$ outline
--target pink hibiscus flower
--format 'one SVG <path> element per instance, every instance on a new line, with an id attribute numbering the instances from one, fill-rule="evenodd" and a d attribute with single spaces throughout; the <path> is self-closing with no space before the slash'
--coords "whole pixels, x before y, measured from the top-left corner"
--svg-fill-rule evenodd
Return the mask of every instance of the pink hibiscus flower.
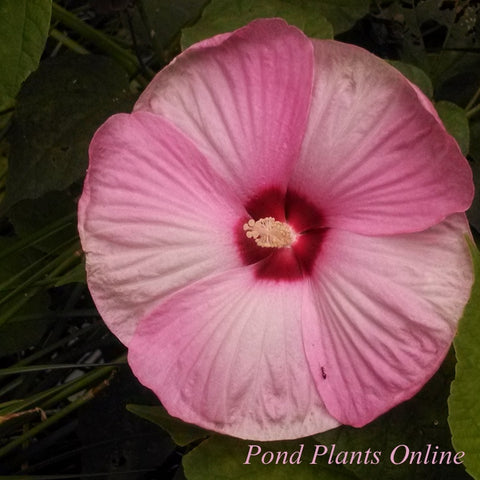
<path id="1" fill-rule="evenodd" d="M 214 431 L 250 439 L 267 440 L 303 437 L 344 424 L 361 426 L 415 394 L 438 368 L 448 349 L 472 287 L 472 266 L 465 237 L 469 231 L 464 212 L 472 201 L 473 189 L 470 167 L 424 95 L 388 64 L 360 48 L 330 40 L 312 40 L 280 19 L 267 19 L 196 44 L 181 54 L 152 81 L 136 104 L 133 113 L 112 116 L 97 132 L 90 146 L 90 164 L 79 206 L 79 229 L 86 256 L 89 287 L 100 313 L 111 330 L 129 349 L 129 365 L 142 383 L 152 389 L 172 415 Z"/>

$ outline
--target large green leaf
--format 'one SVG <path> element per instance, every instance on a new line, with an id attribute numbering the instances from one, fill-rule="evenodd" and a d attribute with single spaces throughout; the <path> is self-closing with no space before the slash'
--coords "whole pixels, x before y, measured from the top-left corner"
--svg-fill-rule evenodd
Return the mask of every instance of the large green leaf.
<path id="1" fill-rule="evenodd" d="M 136 4 L 140 7 L 135 10 L 134 22 L 134 26 L 139 37 L 145 44 L 152 42 L 158 50 L 163 50 L 169 47 L 170 44 L 179 33 L 183 27 L 197 19 L 208 0 L 177 0 L 173 2 L 170 0 L 144 0 Z"/>
<path id="2" fill-rule="evenodd" d="M 395 60 L 387 61 L 403 74 L 407 78 L 413 83 L 421 89 L 425 95 L 431 99 L 433 96 L 433 88 L 432 83 L 430 79 L 426 73 L 421 69 L 413 65 L 399 61 Z"/>
<path id="3" fill-rule="evenodd" d="M 51 14 L 51 0 L 0 0 L 0 17 L 1 21 L 0 36 L 0 111 L 12 106 L 21 84 L 33 70 L 37 68 L 47 38 Z"/>
<path id="4" fill-rule="evenodd" d="M 11 145 L 5 200 L 7 208 L 23 199 L 35 199 L 52 190 L 63 190 L 84 176 L 88 162 L 88 145 L 94 132 L 107 117 L 113 113 L 130 110 L 133 103 L 133 96 L 129 93 L 128 75 L 116 62 L 106 57 L 91 55 L 64 55 L 43 61 L 40 67 L 25 83 L 18 97 L 16 113 L 10 137 Z"/>
<path id="5" fill-rule="evenodd" d="M 436 109 L 447 130 L 456 140 L 463 154 L 467 155 L 469 151 L 470 137 L 470 131 L 468 119 L 464 110 L 454 103 L 446 101 L 440 101 L 435 104 Z"/>
<path id="6" fill-rule="evenodd" d="M 33 200 L 24 200 L 17 203 L 9 210 L 8 215 L 9 220 L 13 224 L 16 234 L 21 238 L 31 235 L 42 228 L 62 218 L 75 213 L 77 208 L 77 202 L 71 193 L 67 191 L 62 192 L 54 191 L 48 193 L 40 198 Z M 58 246 L 69 241 L 73 240 L 78 236 L 76 222 L 73 221 L 64 228 L 42 240 L 35 243 L 34 247 L 44 252 L 58 252 Z"/>
<path id="7" fill-rule="evenodd" d="M 185 446 L 197 440 L 207 437 L 211 433 L 194 425 L 188 424 L 176 418 L 170 416 L 164 408 L 160 405 L 152 406 L 147 405 L 127 404 L 127 410 L 159 426 L 168 433 L 178 446 Z"/>
<path id="8" fill-rule="evenodd" d="M 202 443 L 184 457 L 183 462 L 185 474 L 188 480 L 224 480 L 237 479 L 260 480 L 289 480 L 293 479 L 304 480 L 354 480 L 358 478 L 340 465 L 328 465 L 324 457 L 315 456 L 316 448 L 312 438 L 301 439 L 294 441 L 272 442 L 263 442 L 248 441 L 215 435 Z M 317 452 L 323 452 L 323 448 L 319 448 Z"/>
<path id="9" fill-rule="evenodd" d="M 390 24 L 396 46 L 400 48 L 402 60 L 416 65 L 423 69 L 431 78 L 436 90 L 449 77 L 455 75 L 478 55 L 466 53 L 470 49 L 474 50 L 477 35 L 479 6 L 467 6 L 468 0 L 453 2 L 434 0 L 378 2 L 386 5 L 381 12 L 380 18 Z M 460 85 L 460 90 L 465 90 L 464 85 Z"/>
<path id="10" fill-rule="evenodd" d="M 72 283 L 80 283 L 87 284 L 86 277 L 86 270 L 85 261 L 82 262 L 75 266 L 69 271 L 61 276 L 55 283 L 55 287 L 58 287 Z"/>
<path id="11" fill-rule="evenodd" d="M 471 143 L 470 146 L 470 151 L 469 153 L 472 158 L 471 167 L 472 167 L 473 177 L 475 188 L 475 196 L 471 206 L 467 213 L 470 224 L 474 226 L 476 230 L 480 233 L 480 120 L 470 122 Z"/>
<path id="12" fill-rule="evenodd" d="M 320 3 L 313 0 L 301 0 L 297 2 L 286 0 L 212 0 L 205 9 L 201 18 L 194 26 L 184 29 L 182 35 L 182 47 L 185 48 L 194 43 L 217 34 L 234 30 L 257 18 L 276 17 L 282 17 L 289 23 L 299 27 L 310 37 L 323 38 L 331 38 L 333 34 L 332 25 L 325 19 Z"/>
<path id="13" fill-rule="evenodd" d="M 457 359 L 456 377 L 451 387 L 451 394 L 449 400 L 449 422 L 452 433 L 452 442 L 457 451 L 465 452 L 464 463 L 468 472 L 476 479 L 480 479 L 480 340 L 480 254 L 477 248 L 471 244 L 471 250 L 475 271 L 475 282 L 472 289 L 472 295 L 465 309 L 463 317 L 460 322 L 457 335 L 454 342 Z"/>
<path id="14" fill-rule="evenodd" d="M 360 19 L 366 15 L 369 12 L 370 0 L 316 0 L 307 2 L 311 9 L 317 7 L 322 15 L 326 17 L 329 22 L 333 25 L 335 35 L 339 34 L 348 30 Z M 289 0 L 293 2 L 295 0 Z"/>

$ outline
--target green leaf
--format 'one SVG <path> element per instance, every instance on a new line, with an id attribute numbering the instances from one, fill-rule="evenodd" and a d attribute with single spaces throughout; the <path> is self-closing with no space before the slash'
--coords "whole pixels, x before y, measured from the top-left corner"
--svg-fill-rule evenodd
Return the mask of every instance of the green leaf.
<path id="1" fill-rule="evenodd" d="M 77 204 L 72 194 L 68 192 L 61 192 L 56 191 L 49 192 L 40 198 L 35 200 L 23 200 L 14 205 L 9 211 L 7 216 L 14 227 L 16 233 L 20 238 L 24 238 L 35 233 L 44 227 L 70 214 L 76 213 Z M 45 252 L 57 251 L 59 245 L 78 236 L 76 222 L 73 221 L 65 228 L 54 234 L 40 241 L 35 243 L 35 247 Z"/>
<path id="2" fill-rule="evenodd" d="M 369 12 L 370 0 L 316 0 L 306 2 L 306 8 L 311 9 L 313 12 L 317 7 L 321 15 L 323 15 L 333 26 L 335 36 L 352 28 L 355 23 Z"/>
<path id="3" fill-rule="evenodd" d="M 317 461 L 314 465 L 312 462 L 315 457 L 315 445 L 312 438 L 301 439 L 293 441 L 273 442 L 267 442 L 247 441 L 229 437 L 215 435 L 202 443 L 182 458 L 185 474 L 188 480 L 224 480 L 237 479 L 260 480 L 289 480 L 293 479 L 310 480 L 354 480 L 358 478 L 340 465 L 328 465 L 324 462 Z M 272 459 L 271 463 L 266 464 L 262 463 L 262 455 L 265 455 L 263 462 L 267 462 Z M 252 455 L 247 459 L 250 449 Z"/>
<path id="4" fill-rule="evenodd" d="M 194 43 L 217 34 L 234 30 L 257 18 L 282 17 L 289 23 L 301 29 L 310 37 L 323 38 L 333 38 L 332 26 L 325 18 L 322 12 L 321 3 L 311 0 L 303 0 L 296 2 L 285 0 L 265 0 L 260 2 L 256 0 L 212 0 L 205 9 L 201 18 L 194 26 L 184 29 L 182 33 L 182 49 L 187 47 Z"/>
<path id="5" fill-rule="evenodd" d="M 470 150 L 469 154 L 472 159 L 471 164 L 473 175 L 473 179 L 475 187 L 475 196 L 471 206 L 467 212 L 467 216 L 471 225 L 480 233 L 480 120 L 474 120 L 470 122 L 470 129 L 471 137 Z"/>
<path id="6" fill-rule="evenodd" d="M 127 73 L 113 60 L 106 57 L 91 55 L 64 55 L 43 61 L 39 68 L 25 83 L 18 97 L 18 102 L 10 137 L 11 147 L 4 208 L 8 208 L 23 199 L 35 199 L 53 190 L 63 190 L 84 176 L 88 161 L 87 149 L 94 132 L 107 117 L 114 113 L 130 110 L 134 100 L 130 92 Z"/>
<path id="7" fill-rule="evenodd" d="M 383 3 L 379 17 L 388 27 L 392 33 L 392 42 L 401 53 L 402 60 L 417 65 L 428 74 L 434 85 L 436 93 L 439 86 L 449 77 L 458 74 L 461 64 L 472 63 L 467 57 L 475 57 L 479 55 L 465 53 L 469 49 L 475 50 L 476 33 L 478 26 L 478 6 L 467 6 L 468 1 L 452 2 L 433 0 L 376 2 L 378 6 Z M 461 84 L 460 89 L 465 89 Z"/>
<path id="8" fill-rule="evenodd" d="M 467 212 L 467 217 L 471 225 L 480 233 L 480 156 L 478 157 L 474 157 L 471 163 L 473 178 L 475 189 L 475 195 L 472 204 Z M 472 139 L 474 134 L 473 129 L 472 130 Z M 480 136 L 480 127 L 478 130 Z"/>
<path id="9" fill-rule="evenodd" d="M 416 11 L 418 24 L 423 28 L 429 21 L 431 28 L 436 24 L 445 27 L 445 36 L 442 40 L 444 48 L 465 48 L 469 46 L 476 46 L 476 23 L 478 26 L 478 15 L 480 7 L 477 5 L 466 5 L 473 2 L 463 1 L 457 2 L 457 4 L 448 2 L 440 2 L 437 0 L 423 0 L 417 4 Z"/>
<path id="10" fill-rule="evenodd" d="M 162 406 L 155 406 L 128 404 L 126 407 L 128 411 L 157 425 L 170 434 L 176 445 L 185 446 L 197 440 L 208 437 L 207 436 L 211 433 L 194 425 L 188 424 L 176 418 L 171 417 Z"/>
<path id="11" fill-rule="evenodd" d="M 10 355 L 19 352 L 38 343 L 53 323 L 53 319 L 48 314 L 48 308 L 49 299 L 43 291 L 31 299 L 29 303 L 23 308 L 21 313 L 29 312 L 35 314 L 35 318 L 32 317 L 19 315 L 8 322 L 0 326 L 0 349 L 1 355 Z M 40 313 L 45 311 L 45 316 Z"/>
<path id="12" fill-rule="evenodd" d="M 52 0 L 0 0 L 0 15 L 2 27 L 0 29 L 0 57 L 1 61 L 0 76 L 0 112 L 12 106 L 22 83 L 32 71 L 37 68 L 47 38 L 50 21 Z"/>
<path id="13" fill-rule="evenodd" d="M 6 176 L 7 176 L 8 168 L 8 162 L 7 157 L 2 154 L 1 147 L 1 143 L 0 146 L 0 205 L 2 201 L 5 194 Z"/>
<path id="14" fill-rule="evenodd" d="M 469 153 L 476 162 L 480 164 L 480 119 L 472 119 L 470 122 L 470 130 L 471 136 L 470 149 Z"/>
<path id="15" fill-rule="evenodd" d="M 426 96 L 431 99 L 433 96 L 433 86 L 431 81 L 427 74 L 421 69 L 413 65 L 399 61 L 393 60 L 387 61 L 398 70 L 409 80 L 421 89 Z"/>
<path id="16" fill-rule="evenodd" d="M 470 242 L 470 249 L 474 264 L 475 280 L 472 290 L 472 294 L 460 321 L 457 335 L 454 340 L 454 345 L 457 358 L 456 377 L 451 387 L 451 394 L 449 400 L 449 422 L 452 433 L 452 443 L 457 451 L 465 452 L 464 463 L 467 470 L 474 478 L 479 479 L 480 475 L 480 353 L 479 347 L 480 343 L 480 254 L 477 248 Z"/>
<path id="17" fill-rule="evenodd" d="M 86 284 L 86 270 L 85 263 L 83 260 L 81 263 L 75 266 L 68 272 L 60 277 L 55 283 L 55 287 L 57 287 L 72 283 L 81 283 Z"/>
<path id="18" fill-rule="evenodd" d="M 199 17 L 208 0 L 177 0 L 173 2 L 170 0 L 143 0 L 138 6 L 134 20 L 134 25 L 140 37 L 145 44 L 152 42 L 157 50 L 161 51 L 167 48 L 177 35 L 180 33 L 181 29 Z"/>
<path id="19" fill-rule="evenodd" d="M 470 131 L 468 119 L 465 114 L 465 110 L 452 102 L 444 101 L 440 101 L 435 104 L 436 109 L 447 130 L 456 140 L 463 154 L 467 155 L 469 151 L 470 137 Z"/>

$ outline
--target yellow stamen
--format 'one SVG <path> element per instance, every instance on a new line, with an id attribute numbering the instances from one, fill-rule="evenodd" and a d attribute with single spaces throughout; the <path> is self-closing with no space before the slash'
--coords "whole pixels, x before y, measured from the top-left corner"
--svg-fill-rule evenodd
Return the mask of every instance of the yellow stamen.
<path id="1" fill-rule="evenodd" d="M 276 220 L 272 217 L 267 217 L 256 221 L 251 219 L 242 226 L 248 238 L 253 238 L 258 246 L 269 248 L 278 248 L 289 247 L 295 239 L 295 234 L 291 227 L 287 224 Z"/>

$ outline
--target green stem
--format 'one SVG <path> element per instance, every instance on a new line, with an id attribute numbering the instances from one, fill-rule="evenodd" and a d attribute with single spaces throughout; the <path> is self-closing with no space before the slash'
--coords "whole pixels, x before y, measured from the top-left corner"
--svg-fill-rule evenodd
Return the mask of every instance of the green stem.
<path id="1" fill-rule="evenodd" d="M 31 288 L 11 306 L 7 310 L 3 312 L 0 321 L 0 325 L 5 323 L 34 295 L 41 289 L 52 284 L 52 279 L 66 268 L 79 259 L 78 253 L 79 247 L 78 241 L 75 244 L 62 254 L 57 257 L 46 265 L 38 270 L 27 280 L 10 291 L 11 292 L 0 299 L 0 305 L 4 304 L 9 300 L 28 288 Z M 39 286 L 34 285 L 40 277 L 44 277 Z"/>
<path id="2" fill-rule="evenodd" d="M 66 384 L 56 386 L 36 394 L 23 400 L 10 408 L 7 406 L 2 407 L 2 414 L 15 413 L 29 408 L 33 406 L 42 408 L 44 410 L 89 387 L 91 384 L 112 374 L 116 367 L 114 367 L 126 363 L 126 355 L 122 355 L 109 365 L 97 369 L 87 373 L 82 376 L 77 378 Z"/>
<path id="3" fill-rule="evenodd" d="M 65 337 L 51 345 L 21 360 L 12 366 L 12 368 L 19 368 L 28 365 L 41 358 L 45 356 L 68 343 L 73 340 L 78 338 L 83 335 L 90 332 L 96 328 L 96 325 L 91 325 L 71 334 L 71 335 Z M 17 387 L 22 381 L 22 377 L 14 380 L 9 383 L 0 389 L 0 398 L 5 394 Z"/>
<path id="4" fill-rule="evenodd" d="M 112 373 L 117 367 L 111 366 L 105 366 L 88 373 L 68 384 L 57 394 L 41 405 L 41 408 L 46 409 L 55 405 L 59 402 L 84 389 L 89 387 L 93 382 L 106 377 Z M 124 355 L 115 361 L 116 363 L 125 357 Z"/>
<path id="5" fill-rule="evenodd" d="M 20 240 L 10 247 L 3 249 L 0 253 L 0 260 L 29 246 L 32 246 L 45 239 L 66 228 L 70 225 L 75 222 L 76 217 L 76 213 L 72 213 L 68 215 L 27 236 Z"/>
<path id="6" fill-rule="evenodd" d="M 476 106 L 466 111 L 466 117 L 470 119 L 472 117 L 478 113 L 479 111 L 480 113 L 480 104 L 477 104 Z"/>
<path id="7" fill-rule="evenodd" d="M 21 385 L 22 385 L 23 381 L 23 377 L 19 377 L 14 380 L 3 387 L 0 388 L 0 398 L 6 394 L 10 392 Z"/>
<path id="8" fill-rule="evenodd" d="M 0 457 L 4 457 L 11 452 L 46 429 L 53 425 L 63 418 L 79 408 L 91 400 L 103 389 L 108 386 L 108 381 L 103 381 L 85 394 L 62 409 L 55 414 L 38 424 L 34 427 L 18 437 L 0 449 Z"/>
<path id="9" fill-rule="evenodd" d="M 86 54 L 91 53 L 81 45 L 69 37 L 58 30 L 54 28 L 52 28 L 49 33 L 50 37 L 51 37 L 59 42 L 64 45 L 71 50 L 79 54 Z"/>
<path id="10" fill-rule="evenodd" d="M 158 39 L 158 35 L 155 35 L 154 29 L 145 8 L 144 0 L 140 0 L 135 4 L 139 12 L 141 20 L 150 39 L 154 52 L 158 59 L 165 63 L 164 52 L 162 47 Z"/>
<path id="11" fill-rule="evenodd" d="M 13 106 L 10 106 L 5 109 L 0 111 L 0 116 L 8 114 L 13 113 L 15 109 Z"/>
<path id="12" fill-rule="evenodd" d="M 466 111 L 469 111 L 474 105 L 480 96 L 480 86 L 468 103 L 465 108 Z"/>
<path id="13" fill-rule="evenodd" d="M 0 299 L 0 305 L 4 302 L 17 291 L 20 290 L 26 286 L 32 285 L 33 281 L 38 277 L 43 277 L 44 272 L 49 270 L 51 264 L 56 265 L 59 256 L 55 257 L 52 261 L 46 264 L 41 270 L 37 268 L 43 264 L 50 255 L 46 254 L 40 258 L 31 263 L 19 272 L 0 284 L 0 293 L 10 289 L 11 293 Z M 55 248 L 55 249 L 52 253 L 60 251 L 72 241 L 70 240 Z M 28 280 L 22 284 L 17 283 L 23 276 L 28 275 Z M 32 270 L 37 273 L 31 274 Z"/>
<path id="14" fill-rule="evenodd" d="M 80 309 L 72 311 L 59 312 L 43 313 L 23 314 L 15 317 L 15 321 L 25 321 L 47 319 L 57 320 L 67 318 L 98 318 L 99 314 L 97 310 L 92 308 L 93 309 Z"/>
<path id="15" fill-rule="evenodd" d="M 52 7 L 52 16 L 66 26 L 79 34 L 84 38 L 90 41 L 100 49 L 107 53 L 124 67 L 131 76 L 135 75 L 140 69 L 140 65 L 138 60 L 135 55 L 121 47 L 113 40 L 100 31 L 88 25 L 70 12 L 53 2 Z"/>
<path id="16" fill-rule="evenodd" d="M 28 408 L 37 407 L 40 405 L 40 402 L 44 401 L 49 397 L 55 394 L 63 389 L 65 385 L 59 385 L 49 389 L 33 395 L 24 399 L 15 401 L 15 403 L 9 406 L 4 404 L 0 409 L 0 415 L 8 415 L 27 410 Z M 1 423 L 0 425 L 0 434 L 1 432 Z"/>
<path id="17" fill-rule="evenodd" d="M 75 369 L 90 368 L 108 366 L 118 366 L 122 363 L 115 363 L 88 363 L 80 364 L 76 363 L 66 364 L 48 364 L 18 367 L 11 367 L 0 369 L 0 376 L 22 374 L 22 373 L 41 372 L 46 370 L 69 369 Z"/>
<path id="18" fill-rule="evenodd" d="M 116 368 L 115 366 L 104 366 L 87 373 L 80 377 L 66 384 L 57 386 L 42 392 L 36 394 L 10 407 L 6 406 L 2 409 L 2 414 L 5 415 L 18 412 L 20 413 L 30 408 L 39 408 L 44 411 L 51 407 L 53 407 L 72 396 L 91 387 L 96 382 L 112 375 Z M 17 416 L 0 425 L 0 437 L 1 432 L 12 428 L 12 425 L 20 424 L 24 421 L 22 416 Z M 119 357 L 112 362 L 116 365 L 122 364 L 126 362 L 126 354 Z"/>
<path id="19" fill-rule="evenodd" d="M 87 333 L 91 333 L 98 326 L 94 325 L 90 325 L 79 330 L 67 336 L 52 344 L 17 362 L 12 367 L 17 368 L 28 365 L 39 359 L 60 348 L 72 341 L 86 334 Z"/>
<path id="20" fill-rule="evenodd" d="M 10 279 L 0 284 L 0 292 L 11 289 L 9 293 L 0 298 L 0 306 L 16 295 L 34 284 L 40 278 L 44 279 L 40 285 L 48 285 L 50 278 L 56 275 L 72 262 L 72 258 L 78 260 L 78 251 L 80 247 L 77 240 L 73 245 L 42 267 L 37 269 L 37 266 L 41 264 L 45 260 L 45 256 L 34 262 L 14 276 Z M 32 269 L 36 272 L 29 275 L 28 279 L 10 289 L 9 287 L 13 284 Z M 0 324 L 4 321 L 2 317 Z"/>

